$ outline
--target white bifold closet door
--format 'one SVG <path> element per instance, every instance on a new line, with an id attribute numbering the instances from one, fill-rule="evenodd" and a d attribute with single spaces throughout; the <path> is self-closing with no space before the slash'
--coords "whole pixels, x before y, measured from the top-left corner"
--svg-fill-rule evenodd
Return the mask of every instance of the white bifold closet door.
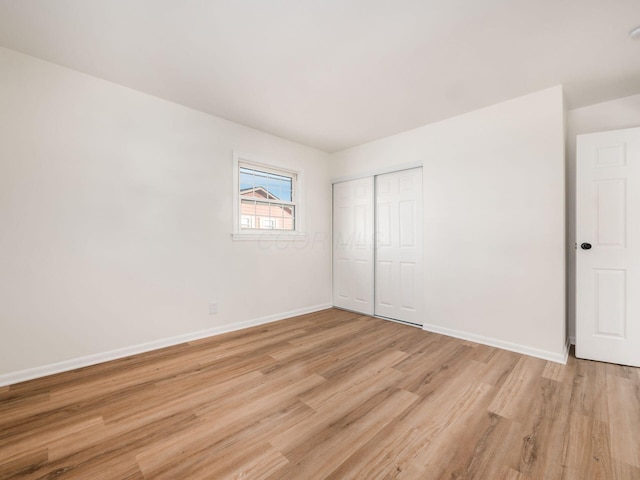
<path id="1" fill-rule="evenodd" d="M 333 234 L 333 297 L 335 306 L 370 315 L 374 314 L 374 186 L 373 177 L 334 184 Z"/>
<path id="2" fill-rule="evenodd" d="M 422 168 L 418 168 L 334 184 L 333 253 L 333 297 L 335 306 L 363 313 L 421 325 L 423 321 L 422 297 L 423 293 L 422 262 Z"/>

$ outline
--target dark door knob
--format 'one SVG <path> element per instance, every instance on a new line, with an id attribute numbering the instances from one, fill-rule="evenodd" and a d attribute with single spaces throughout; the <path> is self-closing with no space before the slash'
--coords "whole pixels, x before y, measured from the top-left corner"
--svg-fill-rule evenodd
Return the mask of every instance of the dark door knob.
<path id="1" fill-rule="evenodd" d="M 588 250 L 592 248 L 592 245 L 589 243 L 583 243 L 582 242 L 581 247 L 584 250 Z"/>

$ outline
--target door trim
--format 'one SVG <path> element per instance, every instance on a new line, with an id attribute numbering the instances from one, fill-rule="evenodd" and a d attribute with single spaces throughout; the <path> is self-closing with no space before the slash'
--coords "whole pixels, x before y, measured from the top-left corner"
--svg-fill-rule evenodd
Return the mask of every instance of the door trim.
<path id="1" fill-rule="evenodd" d="M 423 168 L 423 161 L 407 163 L 390 167 L 386 167 L 368 171 L 361 173 L 338 177 L 330 179 L 332 184 L 355 180 L 368 177 L 373 177 L 389 173 L 393 173 L 416 168 Z"/>

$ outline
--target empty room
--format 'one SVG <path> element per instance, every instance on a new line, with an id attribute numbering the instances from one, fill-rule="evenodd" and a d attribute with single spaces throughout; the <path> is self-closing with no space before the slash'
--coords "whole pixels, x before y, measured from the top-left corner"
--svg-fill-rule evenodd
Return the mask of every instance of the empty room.
<path id="1" fill-rule="evenodd" d="M 503 480 L 640 480 L 640 2 L 631 0 L 0 0 L 0 479 L 413 480 L 452 479 Z"/>

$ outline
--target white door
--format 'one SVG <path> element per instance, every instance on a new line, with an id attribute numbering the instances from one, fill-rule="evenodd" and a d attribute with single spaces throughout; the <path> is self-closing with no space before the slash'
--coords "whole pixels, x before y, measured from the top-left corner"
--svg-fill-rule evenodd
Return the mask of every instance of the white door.
<path id="1" fill-rule="evenodd" d="M 628 365 L 640 366 L 640 128 L 577 136 L 577 196 L 576 307 L 576 357 Z"/>
<path id="2" fill-rule="evenodd" d="M 335 306 L 370 315 L 374 314 L 373 288 L 374 276 L 374 224 L 374 184 L 373 177 L 333 184 L 334 203 L 333 220 L 333 297 Z"/>
<path id="3" fill-rule="evenodd" d="M 422 168 L 418 168 L 376 176 L 376 228 L 377 236 L 375 258 L 375 315 L 422 325 L 423 323 L 422 304 L 423 288 L 422 261 Z"/>

